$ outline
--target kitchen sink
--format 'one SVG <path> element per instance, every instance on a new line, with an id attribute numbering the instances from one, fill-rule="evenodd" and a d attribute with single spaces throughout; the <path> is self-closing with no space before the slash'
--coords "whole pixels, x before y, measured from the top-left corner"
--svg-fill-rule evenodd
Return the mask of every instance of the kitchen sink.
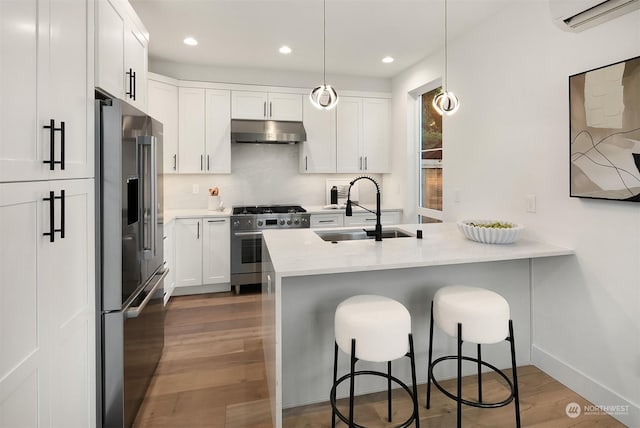
<path id="1" fill-rule="evenodd" d="M 345 229 L 341 230 L 319 230 L 314 232 L 325 241 L 334 242 L 356 240 L 374 239 L 375 235 L 372 230 L 370 237 L 367 235 L 367 231 L 363 229 Z M 384 239 L 408 237 L 414 236 L 397 228 L 388 228 L 382 230 L 382 238 Z"/>

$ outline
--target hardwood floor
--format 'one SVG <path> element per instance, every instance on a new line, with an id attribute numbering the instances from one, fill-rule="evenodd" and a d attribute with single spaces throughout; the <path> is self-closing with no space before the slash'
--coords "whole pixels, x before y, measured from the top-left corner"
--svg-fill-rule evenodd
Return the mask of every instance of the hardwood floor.
<path id="1" fill-rule="evenodd" d="M 165 350 L 134 426 L 160 428 L 203 427 L 218 428 L 272 428 L 262 351 L 261 302 L 259 294 L 216 293 L 205 295 L 175 297 L 171 299 L 166 317 Z M 583 408 L 590 403 L 533 366 L 523 366 L 518 369 L 521 398 L 522 426 L 555 428 L 574 427 L 623 427 L 615 419 L 605 414 L 584 414 L 574 419 L 567 417 L 565 410 L 568 403 L 575 402 Z M 424 409 L 425 385 L 419 385 L 420 421 L 421 427 L 444 428 L 455 426 L 456 414 L 455 403 L 436 390 L 432 390 L 432 409 Z M 327 402 L 286 410 L 284 414 L 284 428 L 314 428 L 331 427 L 331 411 Z M 515 425 L 513 404 L 499 409 L 479 409 L 463 407 L 463 427 L 511 427 Z M 358 423 L 373 427 L 390 427 L 394 425 L 386 422 L 386 393 L 379 393 L 358 397 L 356 401 L 356 419 Z M 394 392 L 394 423 L 398 424 L 411 413 L 411 403 L 401 390 Z M 492 375 L 483 375 L 483 394 L 487 399 L 502 397 L 506 387 Z M 465 393 L 472 397 L 476 389 L 474 376 L 464 377 Z M 456 387 L 451 380 L 442 383 L 451 390 Z M 347 414 L 343 399 L 339 403 Z M 338 427 L 347 426 L 339 422 Z"/>

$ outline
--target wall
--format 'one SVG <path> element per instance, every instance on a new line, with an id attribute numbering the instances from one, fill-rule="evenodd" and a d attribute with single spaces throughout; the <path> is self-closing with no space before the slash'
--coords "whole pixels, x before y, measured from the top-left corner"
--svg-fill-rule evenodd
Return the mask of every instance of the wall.
<path id="1" fill-rule="evenodd" d="M 630 426 L 640 426 L 640 212 L 637 204 L 569 198 L 569 164 L 568 75 L 640 55 L 640 10 L 581 33 L 574 34 L 561 31 L 551 23 L 547 2 L 528 0 L 520 2 L 449 44 L 449 86 L 461 99 L 460 112 L 444 121 L 444 207 L 446 221 L 475 217 L 504 218 L 524 223 L 529 237 L 542 239 L 575 249 L 577 256 L 533 262 L 533 341 L 532 358 L 535 364 L 597 405 L 629 405 L 615 416 Z M 414 119 L 415 106 L 410 94 L 414 89 L 440 77 L 442 57 L 430 57 L 394 78 L 392 83 L 394 140 L 403 143 L 393 163 L 393 174 L 384 176 L 384 185 L 409 214 L 416 203 Z M 536 194 L 537 213 L 525 213 L 525 194 Z M 454 202 L 454 192 L 459 192 L 460 202 Z"/>
<path id="2" fill-rule="evenodd" d="M 235 205 L 280 204 L 326 205 L 325 192 L 327 178 L 338 178 L 352 179 L 358 174 L 298 174 L 298 145 L 246 144 L 232 144 L 231 163 L 232 174 L 211 174 L 165 175 L 165 205 L 166 209 L 207 208 L 207 189 L 218 186 L 220 190 L 220 198 L 228 208 Z M 359 187 L 362 202 L 375 203 L 374 185 L 369 186 L 365 183 Z M 199 194 L 192 193 L 194 183 L 199 186 Z M 371 175 L 379 180 L 380 175 Z"/>

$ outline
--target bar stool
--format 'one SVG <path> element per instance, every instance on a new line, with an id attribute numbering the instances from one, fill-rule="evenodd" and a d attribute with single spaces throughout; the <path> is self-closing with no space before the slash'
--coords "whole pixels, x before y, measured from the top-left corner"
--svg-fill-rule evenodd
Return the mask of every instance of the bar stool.
<path id="1" fill-rule="evenodd" d="M 430 409 L 431 382 L 444 394 L 457 402 L 457 427 L 461 428 L 461 404 L 482 408 L 495 408 L 505 406 L 515 400 L 516 427 L 521 426 L 513 328 L 508 302 L 501 296 L 495 292 L 480 288 L 464 286 L 448 286 L 438 290 L 435 294 L 431 306 L 428 359 L 428 375 L 426 407 Z M 513 375 L 513 382 L 498 368 L 482 360 L 481 355 L 481 345 L 498 343 L 504 340 L 510 342 L 511 359 Z M 482 365 L 490 368 L 504 379 L 510 388 L 510 395 L 500 402 L 484 402 L 482 396 L 482 380 L 481 371 Z M 457 391 L 456 396 L 443 388 L 434 377 L 433 370 L 436 365 L 447 360 L 457 360 Z M 457 338 L 457 355 L 444 356 L 432 361 L 434 319 L 436 325 L 448 335 Z M 462 398 L 462 360 L 474 362 L 477 364 L 478 383 L 478 401 L 473 401 Z M 462 344 L 465 340 L 477 344 L 477 358 L 462 356 Z"/>
<path id="2" fill-rule="evenodd" d="M 333 385 L 330 392 L 330 400 L 332 408 L 332 427 L 336 426 L 336 416 L 351 427 L 365 428 L 354 422 L 354 400 L 355 376 L 372 375 L 387 378 L 388 420 L 392 421 L 391 385 L 392 381 L 401 386 L 411 397 L 413 404 L 413 411 L 410 417 L 396 428 L 407 427 L 413 423 L 419 428 L 418 408 L 414 351 L 411 329 L 411 319 L 408 310 L 400 303 L 387 297 L 372 295 L 357 295 L 342 301 L 338 306 L 335 313 L 335 337 L 333 379 Z M 411 373 L 413 386 L 412 390 L 403 382 L 391 374 L 391 362 L 404 356 L 410 357 Z M 345 379 L 350 379 L 349 410 L 348 419 L 336 407 L 336 389 Z M 374 362 L 387 362 L 387 373 L 369 370 L 355 371 L 355 365 L 358 360 Z M 350 372 L 337 379 L 337 370 L 338 348 L 350 356 Z"/>

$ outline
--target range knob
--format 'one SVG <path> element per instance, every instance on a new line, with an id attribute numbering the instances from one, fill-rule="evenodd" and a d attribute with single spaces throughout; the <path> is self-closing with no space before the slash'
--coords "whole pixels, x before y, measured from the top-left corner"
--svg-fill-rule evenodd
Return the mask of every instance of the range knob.
<path id="1" fill-rule="evenodd" d="M 239 226 L 240 222 L 241 221 L 235 220 L 234 219 L 233 226 L 235 227 Z"/>
<path id="2" fill-rule="evenodd" d="M 262 226 L 263 225 L 263 221 L 262 220 L 258 220 L 257 223 L 258 226 Z"/>
<path id="3" fill-rule="evenodd" d="M 279 223 L 280 225 L 284 225 L 285 224 L 285 220 L 284 219 L 280 219 Z"/>
<path id="4" fill-rule="evenodd" d="M 289 219 L 288 221 L 287 219 L 287 225 L 291 225 L 292 223 L 293 222 Z"/>
<path id="5" fill-rule="evenodd" d="M 297 219 L 294 219 L 293 223 L 296 225 L 300 224 L 299 223 L 299 219 L 295 218 Z"/>

